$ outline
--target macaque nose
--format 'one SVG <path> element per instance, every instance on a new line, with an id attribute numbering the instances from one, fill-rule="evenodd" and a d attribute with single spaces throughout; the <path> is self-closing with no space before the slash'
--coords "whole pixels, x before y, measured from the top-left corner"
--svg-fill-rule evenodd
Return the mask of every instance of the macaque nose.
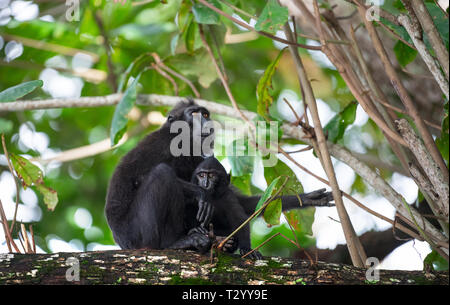
<path id="1" fill-rule="evenodd" d="M 206 179 L 203 181 L 203 185 L 205 189 L 209 189 L 211 185 L 210 181 Z"/>

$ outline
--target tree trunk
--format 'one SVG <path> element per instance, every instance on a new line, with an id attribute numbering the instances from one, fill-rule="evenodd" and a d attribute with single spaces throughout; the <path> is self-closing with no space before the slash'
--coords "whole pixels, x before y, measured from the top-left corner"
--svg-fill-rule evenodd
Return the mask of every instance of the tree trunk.
<path id="1" fill-rule="evenodd" d="M 242 259 L 235 255 L 228 255 L 222 254 L 211 263 L 210 257 L 189 251 L 167 250 L 121 250 L 117 251 L 101 251 L 97 252 L 42 254 L 0 254 L 0 284 L 227 284 L 370 284 L 449 284 L 449 277 L 448 272 L 431 273 L 419 271 L 397 271 L 379 270 L 379 281 L 366 279 L 366 269 L 357 268 L 347 265 L 329 264 L 321 262 L 313 263 L 297 259 L 270 257 L 257 261 Z"/>

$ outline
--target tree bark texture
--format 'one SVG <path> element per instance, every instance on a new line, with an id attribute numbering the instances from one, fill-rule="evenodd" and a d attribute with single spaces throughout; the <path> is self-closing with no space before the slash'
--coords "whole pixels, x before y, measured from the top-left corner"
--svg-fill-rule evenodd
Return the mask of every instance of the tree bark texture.
<path id="1" fill-rule="evenodd" d="M 367 269 L 353 267 L 349 265 L 307 261 L 293 258 L 267 257 L 263 260 L 242 259 L 236 255 L 221 254 L 211 263 L 210 255 L 202 255 L 196 252 L 177 250 L 116 250 L 78 253 L 32 254 L 0 254 L 0 284 L 42 284 L 53 285 L 76 284 L 86 285 L 91 284 L 110 284 L 114 285 L 133 284 L 184 284 L 201 285 L 214 284 L 218 285 L 285 284 L 315 285 L 320 284 L 373 285 L 426 284 L 449 285 L 449 272 L 401 271 L 379 270 L 379 280 L 367 280 L 366 275 Z M 75 270 L 79 267 L 78 280 Z"/>

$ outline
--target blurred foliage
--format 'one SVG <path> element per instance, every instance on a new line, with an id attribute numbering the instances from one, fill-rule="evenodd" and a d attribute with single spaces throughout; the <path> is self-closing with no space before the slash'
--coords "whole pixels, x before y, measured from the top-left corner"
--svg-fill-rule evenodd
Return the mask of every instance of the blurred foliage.
<path id="1" fill-rule="evenodd" d="M 231 89 L 241 108 L 256 112 L 267 118 L 279 118 L 276 107 L 277 97 L 285 90 L 290 90 L 300 97 L 295 67 L 288 52 L 281 52 L 269 38 L 259 36 L 236 43 L 225 43 L 225 37 L 246 33 L 227 19 L 195 1 L 128 1 L 125 5 L 117 4 L 112 1 L 90 0 L 80 2 L 80 20 L 67 21 L 66 16 L 67 7 L 63 1 L 39 1 L 39 16 L 52 16 L 52 22 L 45 18 L 21 22 L 14 18 L 0 27 L 0 35 L 5 42 L 14 40 L 23 44 L 23 52 L 14 60 L 6 60 L 6 48 L 0 44 L 0 91 L 22 83 L 42 79 L 45 71 L 82 82 L 80 96 L 100 96 L 114 93 L 116 85 L 122 93 L 129 87 L 130 98 L 126 95 L 118 107 L 76 108 L 0 113 L 0 132 L 6 133 L 8 150 L 12 153 L 38 158 L 44 151 L 22 144 L 19 132 L 24 125 L 34 132 L 44 133 L 49 139 L 48 148 L 54 153 L 87 145 L 109 138 L 112 127 L 112 141 L 116 142 L 125 129 L 132 130 L 140 124 L 137 120 L 124 118 L 133 105 L 136 92 L 175 95 L 175 88 L 170 80 L 150 67 L 156 61 L 151 54 L 156 52 L 166 66 L 189 79 L 199 91 L 202 98 L 229 104 L 227 96 L 200 39 L 199 24 L 204 27 L 209 44 L 219 48 Z M 54 211 L 50 211 L 42 204 L 42 217 L 34 227 L 37 245 L 48 252 L 48 239 L 56 235 L 65 241 L 78 240 L 85 246 L 93 242 L 106 245 L 115 244 L 104 216 L 105 196 L 109 180 L 121 157 L 137 144 L 139 140 L 159 126 L 148 126 L 113 150 L 82 159 L 43 166 L 46 185 L 57 191 L 59 202 Z M 356 142 L 359 151 L 392 161 L 393 155 L 380 130 L 370 119 L 363 126 L 355 126 L 356 105 L 353 97 L 339 73 L 325 62 L 313 58 L 310 52 L 299 48 L 317 98 L 322 100 L 337 114 L 326 127 L 335 142 L 353 149 Z M 287 10 L 278 6 L 277 1 L 243 0 L 214 0 L 209 2 L 229 14 L 236 13 L 242 20 L 249 21 L 249 15 L 262 17 L 257 20 L 256 27 L 274 33 L 287 21 Z M 228 158 L 231 164 L 232 183 L 247 195 L 262 193 L 252 182 L 255 158 Z M 311 228 L 314 217 L 314 208 L 286 214 L 302 247 L 314 245 Z M 265 169 L 264 176 L 268 185 L 281 176 L 290 177 L 282 194 L 294 194 L 304 191 L 301 183 L 287 165 L 278 160 L 277 166 Z M 267 255 L 291 255 L 296 248 L 292 243 L 278 236 L 260 250 Z M 251 243 L 256 246 L 277 232 L 295 240 L 288 225 L 284 223 L 263 234 L 255 232 Z M 43 87 L 36 86 L 26 94 L 25 99 L 43 99 L 53 97 L 51 87 L 59 87 L 59 83 L 48 84 L 44 82 Z M 79 208 L 84 208 L 92 214 L 92 227 L 87 229 L 78 226 L 73 218 Z M 407 65 L 415 58 L 413 52 L 400 43 L 393 49 L 399 58 L 404 56 L 401 65 Z M 79 73 L 75 55 L 81 53 L 91 57 L 92 63 L 86 73 Z M 174 77 L 180 96 L 193 96 L 194 92 L 186 82 Z M 444 133 L 439 139 L 442 150 L 447 143 L 446 157 L 448 162 L 448 103 L 446 117 L 443 122 Z M 248 139 L 232 139 L 229 149 L 248 149 Z M 352 192 L 366 193 L 368 189 L 358 175 L 352 186 Z M 439 29 L 444 33 L 446 23 L 447 35 L 444 39 L 448 46 L 448 19 L 437 18 Z M 400 1 L 385 1 L 385 9 L 403 10 Z M 159 111 L 165 115 L 168 109 L 164 107 L 138 107 L 142 112 Z M 405 39 L 410 42 L 407 32 L 384 21 Z M 368 134 L 370 141 L 354 140 L 362 134 Z M 282 143 L 299 144 L 299 140 L 281 139 Z M 386 170 L 381 172 L 383 177 L 389 177 L 392 173 Z M 40 204 L 45 201 L 41 194 L 37 193 Z M 280 210 L 274 205 L 275 212 L 279 220 Z M 92 228 L 97 228 L 97 234 L 92 234 Z M 8 171 L 2 163 L 1 171 Z M 101 77 L 92 78 L 92 72 Z M 328 3 L 321 1 L 322 7 Z M 299 42 L 306 43 L 302 37 Z"/>

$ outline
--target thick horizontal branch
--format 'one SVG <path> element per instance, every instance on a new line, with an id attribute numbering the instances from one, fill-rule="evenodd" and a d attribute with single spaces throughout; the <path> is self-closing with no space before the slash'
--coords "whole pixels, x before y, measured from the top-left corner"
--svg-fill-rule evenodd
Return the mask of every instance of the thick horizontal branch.
<path id="1" fill-rule="evenodd" d="M 110 94 L 112 95 L 90 97 L 68 98 L 54 99 L 38 100 L 16 101 L 17 102 L 0 103 L 0 111 L 18 111 L 31 110 L 42 109 L 65 108 L 84 108 L 108 106 L 116 105 L 120 100 L 122 94 Z"/>
<path id="2" fill-rule="evenodd" d="M 353 267 L 348 265 L 328 264 L 321 262 L 311 262 L 291 258 L 267 257 L 262 260 L 241 259 L 239 256 L 223 255 L 211 262 L 209 257 L 191 251 L 173 250 L 117 250 L 80 253 L 34 254 L 0 254 L 0 284 L 44 284 L 48 285 L 75 284 L 113 284 L 117 285 L 138 284 L 212 284 L 225 285 L 270 284 L 297 285 L 314 284 L 358 284 L 362 285 L 369 284 L 399 285 L 404 284 L 426 284 L 448 285 L 449 281 L 449 273 L 443 272 L 433 274 L 421 271 L 403 271 L 379 270 L 379 281 L 368 281 L 366 277 L 366 269 Z"/>

